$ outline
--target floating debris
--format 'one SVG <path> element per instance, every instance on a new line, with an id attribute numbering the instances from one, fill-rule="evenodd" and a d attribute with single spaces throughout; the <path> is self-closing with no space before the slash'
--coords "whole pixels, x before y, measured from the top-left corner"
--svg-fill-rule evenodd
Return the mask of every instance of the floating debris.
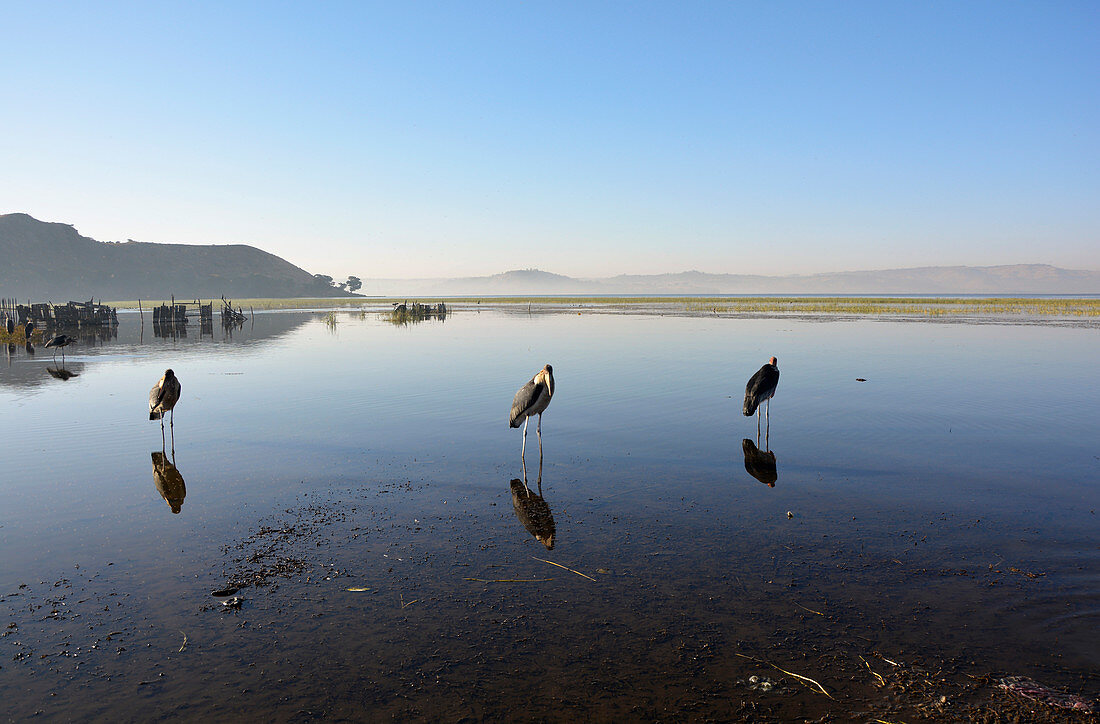
<path id="1" fill-rule="evenodd" d="M 533 559 L 556 566 L 592 581 L 596 581 L 597 580 L 585 574 L 575 570 L 549 560 L 539 558 L 532 556 Z"/>
<path id="2" fill-rule="evenodd" d="M 1060 692 L 1026 677 L 1015 676 L 1002 678 L 999 687 L 1009 692 L 1031 700 L 1060 708 L 1088 713 L 1095 713 L 1091 705 L 1084 699 L 1077 695 Z"/>
<path id="3" fill-rule="evenodd" d="M 215 597 L 223 598 L 231 596 L 236 593 L 240 589 L 233 587 L 228 587 L 218 590 L 212 591 L 211 595 Z"/>
<path id="4" fill-rule="evenodd" d="M 222 605 L 228 609 L 233 609 L 238 610 L 242 607 L 243 599 L 234 595 L 233 597 L 226 600 L 222 602 Z"/>

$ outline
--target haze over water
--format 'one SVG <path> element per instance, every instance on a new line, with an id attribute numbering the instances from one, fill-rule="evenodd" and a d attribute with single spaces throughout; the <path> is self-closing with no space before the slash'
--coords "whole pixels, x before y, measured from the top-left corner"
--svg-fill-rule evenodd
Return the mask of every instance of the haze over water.
<path id="1" fill-rule="evenodd" d="M 1095 698 L 1100 622 L 1099 488 L 1100 388 L 1094 379 L 1100 339 L 1093 326 L 539 313 L 486 310 L 408 326 L 392 326 L 376 313 L 338 313 L 334 330 L 309 312 L 266 313 L 235 332 L 162 340 L 124 314 L 116 337 L 67 349 L 68 381 L 51 376 L 52 353 L 18 349 L 0 364 L 0 550 L 0 628 L 15 624 L 0 641 L 0 715 L 89 716 L 205 716 L 228 707 L 285 720 L 297 715 L 532 718 L 576 716 L 657 718 L 677 711 L 729 719 L 756 696 L 764 718 L 894 711 L 877 693 L 859 655 L 887 674 L 883 658 L 960 677 L 1021 675 Z M 553 364 L 557 391 L 544 417 L 541 493 L 557 527 L 552 551 L 525 530 L 510 483 L 521 478 L 520 432 L 506 427 L 511 395 L 546 362 Z M 174 425 L 174 466 L 187 485 L 178 516 L 158 490 L 150 455 L 161 450 L 160 425 L 147 419 L 147 390 L 169 366 L 184 386 Z M 782 373 L 766 438 L 740 412 L 745 380 L 774 354 Z M 813 678 L 838 698 L 828 701 L 788 677 L 771 696 L 748 690 L 747 676 L 771 672 L 761 659 Z M 774 454 L 774 487 L 749 475 L 744 439 Z M 209 592 L 244 580 L 241 610 L 227 611 Z M 528 485 L 537 492 L 538 448 L 532 423 L 527 446 Z"/>

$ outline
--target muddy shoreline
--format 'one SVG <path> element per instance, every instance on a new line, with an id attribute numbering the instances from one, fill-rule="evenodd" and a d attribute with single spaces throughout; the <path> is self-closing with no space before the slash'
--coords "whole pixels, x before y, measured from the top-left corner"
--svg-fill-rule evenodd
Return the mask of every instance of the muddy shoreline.
<path id="1" fill-rule="evenodd" d="M 866 592 L 825 600 L 810 576 L 795 571 L 825 567 L 860 568 L 847 552 L 754 549 L 787 562 L 727 571 L 681 550 L 660 551 L 661 531 L 640 520 L 600 520 L 611 529 L 624 525 L 647 544 L 642 561 L 603 555 L 600 568 L 584 550 L 559 559 L 575 572 L 547 565 L 537 540 L 525 540 L 503 493 L 487 509 L 476 496 L 433 501 L 433 485 L 404 483 L 360 489 L 348 488 L 305 495 L 249 526 L 250 534 L 222 544 L 167 606 L 156 591 L 125 585 L 109 570 L 77 570 L 2 592 L 4 689 L 32 695 L 6 699 L 4 718 L 122 718 L 140 701 L 143 715 L 205 717 L 234 705 L 273 720 L 389 718 L 480 720 L 659 720 L 850 721 L 1091 721 L 1089 713 L 1026 699 L 1003 688 L 1008 672 L 978 651 L 951 654 L 951 645 L 918 645 L 923 617 L 932 631 L 946 623 L 906 605 L 895 613 L 871 610 Z M 866 569 L 884 596 L 907 598 L 914 589 L 964 578 L 975 588 L 1031 586 L 1038 576 L 1012 570 L 928 570 L 919 561 L 890 563 L 869 552 Z M 1058 666 L 1028 674 L 1092 704 L 1099 691 L 1088 669 Z M 396 495 L 421 499 L 425 513 L 411 520 L 390 510 L 386 501 Z M 516 536 L 477 540 L 473 533 L 488 518 Z M 230 587 L 240 606 L 225 606 L 224 592 Z M 694 575 L 677 574 L 686 555 Z M 575 511 L 559 511 L 568 528 Z M 850 586 L 863 576 L 846 575 Z"/>

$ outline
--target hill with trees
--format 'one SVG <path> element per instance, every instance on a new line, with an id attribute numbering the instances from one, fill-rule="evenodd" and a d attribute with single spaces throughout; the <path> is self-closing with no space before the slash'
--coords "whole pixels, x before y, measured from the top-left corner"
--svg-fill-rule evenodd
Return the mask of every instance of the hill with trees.
<path id="1" fill-rule="evenodd" d="M 71 224 L 43 222 L 21 212 L 0 216 L 0 296 L 36 300 L 62 301 L 94 298 L 107 300 L 208 297 L 348 297 L 362 283 L 354 276 L 341 286 L 325 275 L 314 275 L 273 254 L 248 245 L 201 245 L 134 242 L 102 242 L 80 235 Z"/>

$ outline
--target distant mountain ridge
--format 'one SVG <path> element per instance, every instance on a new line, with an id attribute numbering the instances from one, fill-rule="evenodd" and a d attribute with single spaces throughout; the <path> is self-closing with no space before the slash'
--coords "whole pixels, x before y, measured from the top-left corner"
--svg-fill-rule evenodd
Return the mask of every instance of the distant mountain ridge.
<path id="1" fill-rule="evenodd" d="M 60 301 L 94 298 L 106 300 L 208 297 L 284 297 L 353 296 L 316 279 L 312 274 L 273 254 L 248 245 L 196 245 L 135 242 L 102 242 L 80 235 L 72 225 L 39 221 L 25 213 L 0 214 L 0 297 Z M 360 294 L 378 296 L 595 295 L 882 294 L 976 294 L 999 295 L 1026 294 L 1100 294 L 1100 271 L 1066 269 L 1040 264 L 992 266 L 943 266 L 782 276 L 708 273 L 697 271 L 648 275 L 621 275 L 605 278 L 576 278 L 535 269 L 515 270 L 489 276 L 423 279 L 364 279 Z"/>
<path id="2" fill-rule="evenodd" d="M 138 299 L 209 297 L 252 297 L 351 296 L 316 279 L 312 274 L 273 254 L 245 245 L 197 245 L 136 242 L 102 242 L 80 235 L 72 225 L 39 221 L 25 213 L 0 214 L 0 296 L 39 301 L 51 299 L 55 302 L 93 298 L 109 300 Z"/>
<path id="3" fill-rule="evenodd" d="M 1001 295 L 1024 294 L 1100 294 L 1100 271 L 1070 270 L 1039 264 L 977 267 L 965 266 L 927 267 L 782 276 L 716 274 L 693 271 L 652 275 L 620 275 L 608 278 L 580 279 L 533 269 L 511 271 L 490 276 L 447 279 L 365 279 L 362 294 L 383 296 L 406 295 L 460 296 L 473 295 L 576 295 L 655 294 L 666 295 L 811 294 L 980 294 Z"/>

